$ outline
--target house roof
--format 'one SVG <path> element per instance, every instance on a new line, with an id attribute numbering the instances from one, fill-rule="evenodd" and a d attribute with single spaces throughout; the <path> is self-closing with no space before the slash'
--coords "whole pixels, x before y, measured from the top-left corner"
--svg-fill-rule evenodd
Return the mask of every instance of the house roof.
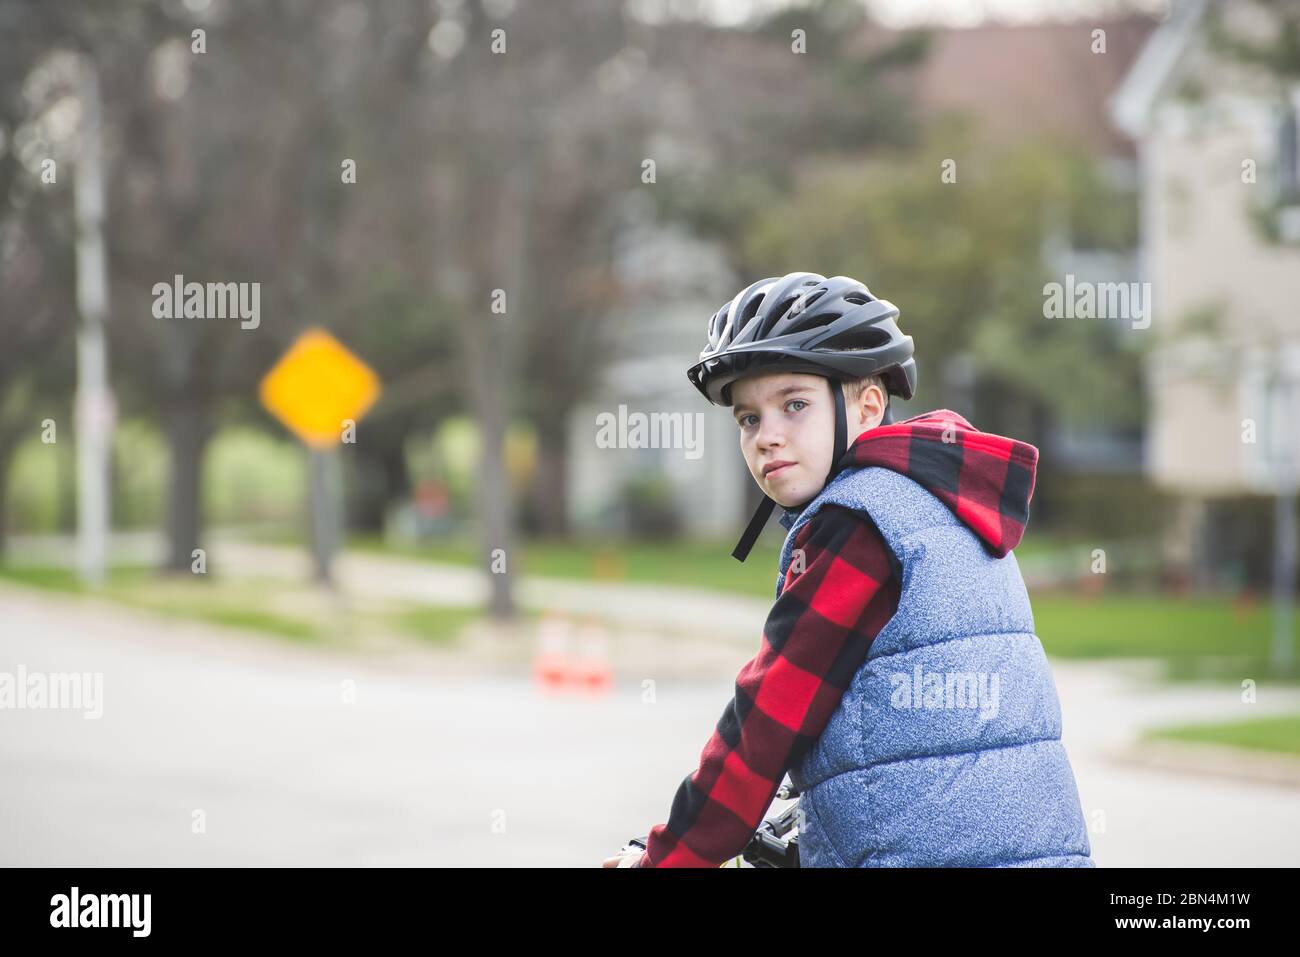
<path id="1" fill-rule="evenodd" d="M 1176 0 L 1170 15 L 1150 37 L 1110 102 L 1110 115 L 1114 123 L 1130 137 L 1137 138 L 1145 129 L 1155 101 L 1168 83 L 1197 29 L 1208 4 L 1206 0 Z"/>
<path id="2" fill-rule="evenodd" d="M 917 69 L 917 98 L 923 114 L 933 116 L 956 111 L 972 116 L 985 136 L 1020 139 L 1041 134 L 1060 135 L 1093 152 L 1104 155 L 1133 155 L 1132 141 L 1112 123 L 1106 104 L 1157 27 L 1155 19 L 1132 16 L 1110 20 L 1012 25 L 988 24 L 974 27 L 934 30 L 927 58 Z M 1092 53 L 1094 29 L 1106 30 L 1106 53 Z"/>

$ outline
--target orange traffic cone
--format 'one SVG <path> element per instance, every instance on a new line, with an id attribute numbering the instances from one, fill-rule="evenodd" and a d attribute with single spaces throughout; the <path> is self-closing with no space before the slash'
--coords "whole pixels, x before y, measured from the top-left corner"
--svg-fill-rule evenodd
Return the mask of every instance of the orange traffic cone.
<path id="1" fill-rule="evenodd" d="M 590 621 L 579 630 L 579 652 L 574 665 L 571 677 L 575 689 L 596 696 L 602 696 L 610 691 L 613 685 L 613 671 L 609 660 L 608 645 L 608 630 L 598 622 Z"/>
<path id="2" fill-rule="evenodd" d="M 570 651 L 571 623 L 564 617 L 549 612 L 544 613 L 538 627 L 536 638 L 536 648 L 533 661 L 533 671 L 535 683 L 544 692 L 562 691 L 570 679 L 573 663 Z"/>

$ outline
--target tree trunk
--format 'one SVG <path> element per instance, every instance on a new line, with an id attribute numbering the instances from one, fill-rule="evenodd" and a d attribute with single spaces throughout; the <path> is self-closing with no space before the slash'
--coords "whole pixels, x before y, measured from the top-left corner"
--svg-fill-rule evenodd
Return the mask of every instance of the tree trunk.
<path id="1" fill-rule="evenodd" d="M 76 504 L 77 500 L 75 443 L 66 443 L 58 444 L 59 451 L 54 454 L 57 473 L 57 498 L 56 527 L 59 533 L 75 535 L 77 527 Z"/>
<path id="2" fill-rule="evenodd" d="M 484 560 L 489 582 L 489 612 L 492 618 L 502 621 L 512 620 L 516 613 L 511 588 L 516 559 L 513 536 L 513 510 L 504 454 L 507 420 L 505 384 L 490 372 L 497 346 L 503 337 L 498 324 L 508 321 L 505 317 L 494 316 L 481 320 L 486 327 L 471 331 L 467 339 L 472 344 L 470 369 L 478 371 L 471 374 L 475 417 L 480 435 L 476 510 L 480 520 Z"/>
<path id="3" fill-rule="evenodd" d="M 412 491 L 403 444 L 399 441 L 386 445 L 355 449 L 350 496 L 349 518 L 352 527 L 366 532 L 379 533 L 384 530 L 388 506 L 409 496 Z"/>
<path id="4" fill-rule="evenodd" d="M 167 420 L 167 435 L 171 458 L 167 523 L 168 550 L 164 568 L 171 571 L 190 573 L 193 560 L 193 550 L 200 547 L 201 527 L 201 471 L 203 454 L 213 431 L 210 408 L 193 402 L 183 402 L 171 408 Z"/>
<path id="5" fill-rule="evenodd" d="M 385 480 L 386 504 L 405 498 L 411 493 L 411 482 L 403 444 L 399 443 L 384 449 L 382 456 Z"/>
<path id="6" fill-rule="evenodd" d="M 565 416 L 559 421 L 548 420 L 538 423 L 538 449 L 535 474 L 531 488 L 532 502 L 539 535 L 552 538 L 566 537 L 569 532 L 567 499 L 568 481 L 567 438 Z"/>
<path id="7" fill-rule="evenodd" d="M 489 555 L 490 615 L 498 621 L 512 621 L 517 615 L 512 588 L 517 556 L 514 546 L 515 524 L 514 506 L 505 459 L 505 444 L 510 411 L 509 392 L 514 383 L 515 355 L 520 334 L 510 327 L 536 318 L 526 304 L 531 251 L 528 245 L 528 198 L 530 185 L 525 137 L 517 132 L 520 142 L 516 160 L 509 166 L 492 243 L 494 272 L 507 278 L 504 286 L 509 292 L 507 315 L 491 314 L 478 320 L 469 338 L 477 347 L 470 368 L 474 379 L 482 441 L 480 456 L 480 514 Z M 503 557 L 510 561 L 509 572 L 500 564 Z"/>
<path id="8" fill-rule="evenodd" d="M 465 371 L 480 437 L 477 506 L 485 565 L 489 586 L 489 615 L 499 623 L 512 622 L 518 615 L 511 590 L 518 559 L 514 546 L 515 516 L 505 459 L 505 444 L 519 330 L 510 328 L 533 318 L 526 304 L 530 270 L 527 201 L 530 184 L 527 165 L 529 153 L 525 143 L 512 154 L 517 158 L 506 169 L 505 182 L 484 248 L 487 257 L 469 275 L 504 277 L 481 283 L 480 288 L 504 287 L 508 294 L 506 315 L 487 312 L 485 299 L 466 311 L 458 324 L 466 354 Z M 490 195 L 489 176 L 482 168 L 462 170 L 446 182 L 470 187 L 453 196 L 453 203 L 463 202 L 463 196 Z M 436 261 L 450 267 L 466 244 L 447 227 L 440 232 Z M 454 288 L 451 283 L 440 282 L 444 289 Z"/>
<path id="9" fill-rule="evenodd" d="M 0 443 L 0 559 L 4 558 L 6 550 L 8 525 L 7 520 L 8 513 L 7 506 L 7 493 L 10 467 L 12 460 L 9 448 Z"/>

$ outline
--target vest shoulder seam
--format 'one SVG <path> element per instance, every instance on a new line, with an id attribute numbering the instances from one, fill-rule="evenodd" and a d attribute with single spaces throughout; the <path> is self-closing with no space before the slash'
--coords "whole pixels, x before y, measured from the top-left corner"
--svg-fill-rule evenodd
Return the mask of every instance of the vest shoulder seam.
<path id="1" fill-rule="evenodd" d="M 899 537 L 900 548 L 906 546 L 923 533 L 951 531 L 963 539 L 967 536 L 972 537 L 982 548 L 986 547 L 982 538 L 956 516 L 949 513 L 954 521 L 950 522 L 938 522 L 922 526 L 908 531 Z"/>
<path id="2" fill-rule="evenodd" d="M 1009 631 L 994 631 L 975 634 L 954 636 L 899 651 L 886 653 L 874 656 L 869 655 L 866 661 L 871 662 L 879 661 L 887 658 L 909 653 L 943 644 L 980 638 L 1025 636 L 1033 638 L 1042 643 L 1034 631 L 1011 630 Z"/>
<path id="3" fill-rule="evenodd" d="M 973 748 L 965 748 L 953 751 L 929 754 L 915 754 L 875 761 L 862 765 L 858 765 L 838 771 L 803 789 L 807 791 L 825 782 L 846 774 L 863 771 L 905 761 L 911 761 L 947 758 L 987 751 L 1003 750 L 1061 741 L 1060 735 L 1036 738 L 1027 741 Z"/>

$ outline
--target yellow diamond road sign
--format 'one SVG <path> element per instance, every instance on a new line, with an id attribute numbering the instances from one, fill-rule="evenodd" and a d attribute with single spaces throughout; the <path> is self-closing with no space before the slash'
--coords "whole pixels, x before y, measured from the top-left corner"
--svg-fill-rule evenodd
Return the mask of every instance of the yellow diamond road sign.
<path id="1" fill-rule="evenodd" d="M 259 392 L 262 405 L 306 443 L 317 448 L 328 448 L 340 443 L 346 420 L 358 421 L 378 398 L 380 387 L 378 377 L 371 369 L 330 334 L 322 330 L 308 330 L 302 334 L 289 350 L 261 381 Z"/>

